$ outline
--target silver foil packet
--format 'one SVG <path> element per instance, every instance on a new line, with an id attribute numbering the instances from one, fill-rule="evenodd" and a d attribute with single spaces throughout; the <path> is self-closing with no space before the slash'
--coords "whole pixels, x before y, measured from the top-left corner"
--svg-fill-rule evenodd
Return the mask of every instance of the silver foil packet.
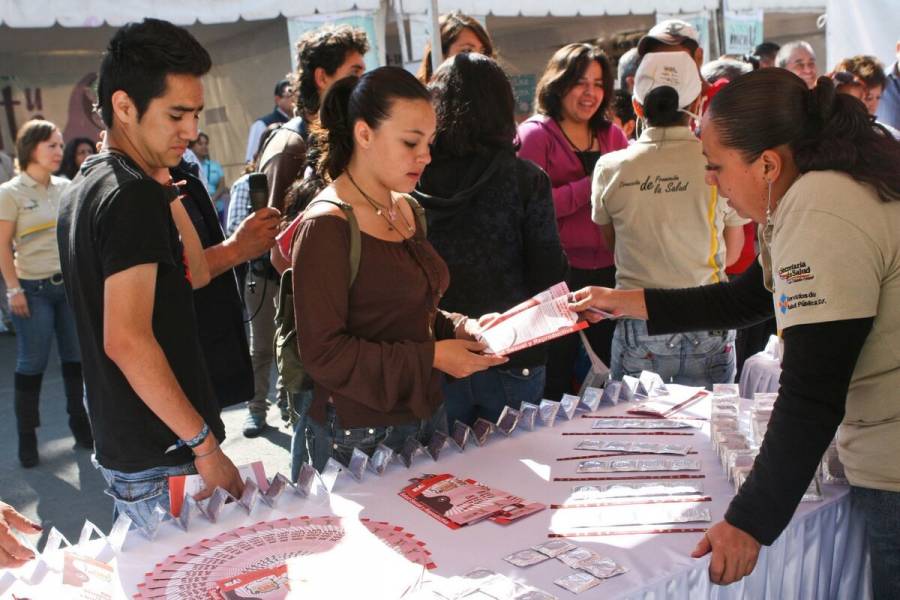
<path id="1" fill-rule="evenodd" d="M 560 409 L 560 403 L 553 401 L 544 399 L 540 402 L 539 409 L 539 413 L 544 426 L 553 427 L 558 413 Z"/>
<path id="2" fill-rule="evenodd" d="M 550 557 L 542 553 L 532 549 L 523 549 L 504 557 L 504 560 L 509 563 L 519 567 L 527 567 L 548 560 Z"/>
<path id="3" fill-rule="evenodd" d="M 577 473 L 641 472 L 670 471 L 695 471 L 701 469 L 701 460 L 691 458 L 672 458 L 654 457 L 652 458 L 634 458 L 624 459 L 610 458 L 585 460 L 579 463 L 577 469 Z"/>
<path id="4" fill-rule="evenodd" d="M 688 421 L 679 421 L 668 419 L 647 419 L 643 418 L 625 419 L 599 418 L 592 421 L 592 429 L 682 429 L 691 428 L 694 426 Z"/>
<path id="5" fill-rule="evenodd" d="M 600 584 L 602 580 L 597 578 L 586 572 L 580 571 L 576 571 L 554 581 L 555 584 L 573 593 L 578 594 L 588 590 Z"/>

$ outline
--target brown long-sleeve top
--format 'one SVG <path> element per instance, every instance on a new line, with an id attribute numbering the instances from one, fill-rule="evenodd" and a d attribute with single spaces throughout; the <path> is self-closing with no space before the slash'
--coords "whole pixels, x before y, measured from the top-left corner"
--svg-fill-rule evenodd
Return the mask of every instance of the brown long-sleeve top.
<path id="1" fill-rule="evenodd" d="M 433 368 L 435 340 L 454 338 L 454 323 L 436 308 L 450 281 L 447 266 L 419 230 L 407 242 L 389 242 L 361 233 L 361 256 L 357 277 L 348 294 L 350 237 L 349 222 L 334 215 L 319 215 L 302 221 L 293 245 L 293 269 L 294 303 L 300 352 L 305 369 L 315 383 L 310 416 L 324 423 L 326 405 L 333 402 L 340 424 L 345 427 L 382 426 L 412 422 L 430 417 L 442 401 L 439 372 Z"/>

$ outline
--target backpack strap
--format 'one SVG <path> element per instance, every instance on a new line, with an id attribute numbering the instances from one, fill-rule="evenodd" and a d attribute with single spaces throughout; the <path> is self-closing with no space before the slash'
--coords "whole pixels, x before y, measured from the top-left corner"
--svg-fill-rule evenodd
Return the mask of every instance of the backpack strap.
<path id="1" fill-rule="evenodd" d="M 412 210 L 417 224 L 417 229 L 421 230 L 423 237 L 427 237 L 427 220 L 425 210 L 417 200 L 412 196 L 408 194 L 402 194 L 402 195 Z"/>
<path id="2" fill-rule="evenodd" d="M 348 287 L 352 286 L 357 276 L 359 268 L 361 252 L 361 236 L 359 226 L 351 205 L 342 201 L 334 199 L 321 198 L 315 200 L 308 205 L 306 209 L 317 203 L 326 202 L 338 207 L 342 210 L 348 222 L 350 229 L 350 249 L 349 254 L 350 276 Z"/>

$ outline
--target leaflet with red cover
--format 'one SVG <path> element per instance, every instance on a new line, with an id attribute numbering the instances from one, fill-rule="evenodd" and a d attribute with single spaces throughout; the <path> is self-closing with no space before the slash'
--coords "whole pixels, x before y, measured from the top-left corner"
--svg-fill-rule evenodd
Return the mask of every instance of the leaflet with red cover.
<path id="1" fill-rule="evenodd" d="M 451 474 L 427 475 L 422 479 L 404 488 L 399 494 L 404 499 L 452 529 L 457 529 L 486 519 L 490 519 L 500 524 L 508 524 L 516 520 L 544 509 L 546 505 L 531 502 L 507 492 L 489 487 L 474 480 L 458 478 Z"/>
<path id="2" fill-rule="evenodd" d="M 589 323 L 579 320 L 578 314 L 568 309 L 568 300 L 569 290 L 565 282 L 560 282 L 547 290 L 510 309 L 488 324 L 479 334 L 480 339 L 489 346 L 486 352 L 501 355 L 510 354 L 586 328 Z"/>

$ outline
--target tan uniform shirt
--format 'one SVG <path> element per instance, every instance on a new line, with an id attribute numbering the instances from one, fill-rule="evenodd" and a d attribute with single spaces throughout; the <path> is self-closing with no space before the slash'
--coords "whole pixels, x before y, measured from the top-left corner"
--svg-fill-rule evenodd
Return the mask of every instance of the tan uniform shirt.
<path id="1" fill-rule="evenodd" d="M 57 215 L 61 193 L 70 182 L 64 178 L 52 176 L 46 189 L 24 172 L 0 186 L 0 220 L 13 221 L 15 225 L 13 240 L 16 272 L 19 279 L 33 280 L 47 278 L 60 272 L 60 261 L 56 235 Z"/>
<path id="2" fill-rule="evenodd" d="M 873 188 L 857 182 L 845 174 L 829 171 L 804 174 L 792 185 L 776 209 L 771 245 L 771 273 L 777 323 L 780 330 L 793 326 L 859 318 L 874 317 L 873 327 L 864 344 L 850 382 L 844 419 L 838 436 L 839 452 L 849 480 L 853 485 L 900 492 L 900 202 L 882 202 Z"/>
<path id="3" fill-rule="evenodd" d="M 612 223 L 615 231 L 615 255 L 617 288 L 676 288 L 697 286 L 726 280 L 724 230 L 725 226 L 741 226 L 749 221 L 738 216 L 705 180 L 705 163 L 701 143 L 687 127 L 648 128 L 634 144 L 625 149 L 603 155 L 595 168 L 592 193 L 593 219 L 599 225 Z"/>

